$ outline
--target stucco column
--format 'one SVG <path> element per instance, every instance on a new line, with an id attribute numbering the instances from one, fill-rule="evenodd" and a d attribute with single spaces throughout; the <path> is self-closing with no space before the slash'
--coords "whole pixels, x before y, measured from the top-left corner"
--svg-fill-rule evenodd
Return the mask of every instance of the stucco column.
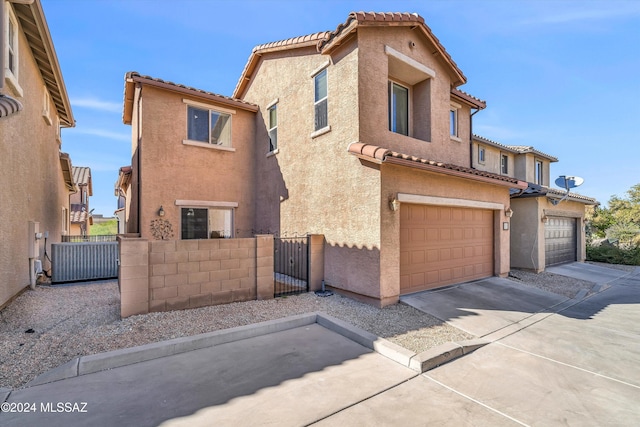
<path id="1" fill-rule="evenodd" d="M 120 293 L 121 304 L 121 317 L 123 318 L 138 314 L 145 314 L 149 312 L 149 243 L 147 239 L 133 238 L 127 238 L 122 236 L 118 236 L 119 248 L 119 262 L 118 281 Z"/>
<path id="2" fill-rule="evenodd" d="M 314 234 L 308 235 L 309 241 L 309 269 L 308 276 L 309 290 L 312 291 L 321 290 L 322 286 L 322 282 L 324 279 L 324 250 L 325 240 L 324 235 Z"/>
<path id="3" fill-rule="evenodd" d="M 256 300 L 274 299 L 274 239 L 273 235 L 256 235 Z"/>

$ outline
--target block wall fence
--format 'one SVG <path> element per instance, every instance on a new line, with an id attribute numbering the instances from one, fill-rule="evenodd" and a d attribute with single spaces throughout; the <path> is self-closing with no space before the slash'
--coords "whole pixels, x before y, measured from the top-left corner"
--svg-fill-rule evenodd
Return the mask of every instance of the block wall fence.
<path id="1" fill-rule="evenodd" d="M 149 240 L 130 235 L 119 235 L 119 260 L 118 281 L 121 299 L 121 318 L 133 315 L 200 307 L 244 301 L 274 299 L 274 239 L 272 235 L 259 235 L 252 238 L 195 240 Z M 309 286 L 311 291 L 320 289 L 324 274 L 324 235 L 310 235 Z"/>

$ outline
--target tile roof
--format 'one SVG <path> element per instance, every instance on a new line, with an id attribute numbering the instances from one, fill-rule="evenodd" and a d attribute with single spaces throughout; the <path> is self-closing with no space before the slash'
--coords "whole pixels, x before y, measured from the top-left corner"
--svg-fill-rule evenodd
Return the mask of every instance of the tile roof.
<path id="1" fill-rule="evenodd" d="M 16 17 L 20 22 L 20 27 L 27 41 L 34 59 L 54 104 L 62 125 L 70 127 L 76 126 L 61 70 L 40 0 L 36 0 L 32 2 L 16 2 L 12 4 Z"/>
<path id="2" fill-rule="evenodd" d="M 91 178 L 91 169 L 88 167 L 80 167 L 72 166 L 74 182 L 79 185 L 89 185 Z"/>
<path id="3" fill-rule="evenodd" d="M 348 152 L 361 158 L 378 163 L 388 163 L 401 165 L 409 167 L 413 167 L 438 173 L 446 174 L 474 180 L 478 180 L 511 187 L 523 189 L 526 188 L 526 183 L 510 177 L 447 163 L 440 162 L 389 150 L 385 148 L 373 145 L 357 142 L 349 145 Z"/>
<path id="4" fill-rule="evenodd" d="M 560 199 L 567 195 L 565 191 L 531 183 L 528 183 L 528 187 L 522 191 L 515 189 L 510 190 L 510 194 L 511 198 L 518 198 L 539 197 L 546 196 L 553 199 Z M 566 200 L 580 202 L 591 205 L 599 204 L 596 199 L 575 193 L 570 192 Z"/>
<path id="5" fill-rule="evenodd" d="M 15 113 L 22 110 L 23 106 L 19 101 L 11 97 L 4 95 L 0 94 L 0 118 L 6 117 Z"/>
<path id="6" fill-rule="evenodd" d="M 320 51 L 331 48 L 335 44 L 337 40 L 355 30 L 345 31 L 353 26 L 366 25 L 408 25 L 412 26 L 416 24 L 422 32 L 435 46 L 437 51 L 451 66 L 459 81 L 454 82 L 454 86 L 466 83 L 466 78 L 455 62 L 431 30 L 425 23 L 424 19 L 418 13 L 386 12 L 361 12 L 351 12 L 345 22 L 341 24 L 330 34 L 328 38 L 319 42 L 318 47 Z"/>
<path id="7" fill-rule="evenodd" d="M 188 86 L 141 74 L 134 71 L 125 73 L 124 104 L 123 121 L 126 125 L 131 123 L 131 118 L 133 98 L 133 89 L 134 83 L 139 82 L 145 84 L 170 90 L 220 103 L 234 107 L 252 111 L 258 111 L 258 106 L 240 99 L 229 97 Z"/>
<path id="8" fill-rule="evenodd" d="M 233 92 L 233 96 L 237 98 L 244 96 L 244 91 L 263 53 L 284 50 L 315 46 L 317 51 L 321 53 L 327 53 L 339 44 L 341 40 L 356 29 L 358 25 L 388 25 L 408 25 L 412 26 L 417 25 L 428 39 L 432 41 L 436 48 L 436 52 L 442 55 L 445 60 L 449 63 L 458 80 L 453 83 L 457 86 L 466 82 L 466 78 L 435 35 L 425 23 L 424 19 L 416 13 L 410 13 L 390 12 L 386 13 L 376 12 L 351 12 L 344 23 L 339 24 L 334 31 L 324 31 L 259 45 L 254 48 L 244 68 Z M 485 102 L 465 94 L 476 102 Z"/>
<path id="9" fill-rule="evenodd" d="M 486 108 L 486 101 L 482 100 L 467 93 L 461 90 L 456 88 L 452 88 L 450 92 L 459 98 L 464 100 L 480 109 Z"/>
<path id="10" fill-rule="evenodd" d="M 474 133 L 473 138 L 476 142 L 480 142 L 494 146 L 513 153 L 518 154 L 532 153 L 542 157 L 546 158 L 552 162 L 556 162 L 559 160 L 555 157 L 540 151 L 531 146 L 508 145 L 497 142 L 481 136 Z"/>
<path id="11" fill-rule="evenodd" d="M 88 216 L 86 210 L 83 205 L 79 204 L 72 204 L 70 208 L 70 219 L 71 223 L 81 223 L 86 221 Z"/>

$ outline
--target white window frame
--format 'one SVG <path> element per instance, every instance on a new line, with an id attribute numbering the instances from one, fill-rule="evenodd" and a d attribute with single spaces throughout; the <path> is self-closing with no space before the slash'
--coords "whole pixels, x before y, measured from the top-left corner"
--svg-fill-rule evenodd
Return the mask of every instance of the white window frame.
<path id="1" fill-rule="evenodd" d="M 507 154 L 501 153 L 500 162 L 500 168 L 501 174 L 505 174 L 505 175 L 509 173 L 508 160 L 509 158 Z"/>
<path id="2" fill-rule="evenodd" d="M 185 134 L 186 138 L 182 141 L 184 145 L 203 147 L 226 151 L 234 152 L 237 150 L 233 146 L 233 117 L 236 113 L 236 110 L 229 109 L 189 100 L 183 98 L 183 103 L 186 104 L 185 115 Z M 190 107 L 202 110 L 207 110 L 209 115 L 209 124 L 208 128 L 209 134 L 209 142 L 211 137 L 210 133 L 211 131 L 211 125 L 210 121 L 212 112 L 220 114 L 220 113 L 229 115 L 229 120 L 227 125 L 230 127 L 229 138 L 229 145 L 220 145 L 202 141 L 188 139 L 189 123 L 189 107 Z"/>
<path id="3" fill-rule="evenodd" d="M 50 114 L 50 106 L 51 100 L 50 95 L 45 85 L 44 89 L 43 104 L 43 108 L 42 115 L 46 123 L 51 126 L 53 122 L 52 122 Z"/>
<path id="4" fill-rule="evenodd" d="M 544 185 L 544 168 L 542 160 L 536 159 L 534 163 L 535 167 L 535 184 L 542 185 Z"/>
<path id="5" fill-rule="evenodd" d="M 67 234 L 69 230 L 68 225 L 70 220 L 69 211 L 66 207 L 62 206 L 62 228 L 61 232 L 62 236 Z"/>
<path id="6" fill-rule="evenodd" d="M 407 136 L 411 136 L 412 121 L 411 100 L 412 94 L 411 87 L 398 82 L 392 79 L 388 79 L 388 110 L 389 114 L 388 121 L 388 128 L 391 132 Z M 393 101 L 392 103 L 394 85 L 402 88 L 407 90 L 407 132 L 408 133 L 404 134 L 393 129 L 393 119 L 395 115 L 395 110 L 393 107 Z"/>
<path id="7" fill-rule="evenodd" d="M 220 238 L 230 239 L 235 237 L 235 230 L 234 226 L 235 222 L 235 208 L 231 206 L 218 206 L 213 203 L 209 203 L 208 205 L 180 205 L 180 240 L 193 240 L 183 238 L 183 228 L 182 211 L 192 209 L 207 210 L 207 239 Z M 212 233 L 217 230 L 211 230 L 211 221 L 210 212 L 214 210 L 226 211 L 230 212 L 230 226 L 229 235 L 226 235 L 218 237 L 212 237 Z"/>
<path id="8" fill-rule="evenodd" d="M 6 12 L 5 25 L 6 29 L 5 34 L 6 46 L 3 53 L 5 56 L 5 79 L 14 90 L 18 96 L 23 97 L 23 91 L 19 83 L 19 63 L 20 59 L 19 50 L 19 46 L 20 28 L 16 17 L 10 2 L 2 2 L 6 4 Z M 13 66 L 11 69 L 9 59 L 10 55 L 13 55 Z M 10 35 L 11 30 L 13 33 L 13 39 L 11 44 Z"/>
<path id="9" fill-rule="evenodd" d="M 326 129 L 330 129 L 328 118 L 328 95 L 329 91 L 328 72 L 328 65 L 325 65 L 322 69 L 317 71 L 313 76 L 314 108 L 314 137 L 316 133 L 322 134 Z M 317 111 L 317 106 L 324 102 L 326 105 L 326 122 L 325 126 L 318 126 Z M 318 100 L 317 87 L 317 81 L 319 77 L 324 74 L 325 75 L 326 95 L 322 98 Z"/>
<path id="10" fill-rule="evenodd" d="M 478 162 L 482 164 L 484 164 L 486 160 L 486 151 L 485 147 L 479 146 L 478 147 Z"/>
<path id="11" fill-rule="evenodd" d="M 450 123 L 449 124 L 449 129 L 450 139 L 458 142 L 462 141 L 459 134 L 459 111 L 462 106 L 456 103 L 452 102 L 450 104 L 449 119 Z"/>
<path id="12" fill-rule="evenodd" d="M 269 149 L 268 153 L 274 153 L 278 151 L 278 102 L 277 100 L 267 106 L 268 131 L 269 141 Z M 272 124 L 271 119 L 271 112 L 275 110 L 275 124 Z M 273 132 L 275 135 L 275 143 L 273 143 L 272 134 Z"/>

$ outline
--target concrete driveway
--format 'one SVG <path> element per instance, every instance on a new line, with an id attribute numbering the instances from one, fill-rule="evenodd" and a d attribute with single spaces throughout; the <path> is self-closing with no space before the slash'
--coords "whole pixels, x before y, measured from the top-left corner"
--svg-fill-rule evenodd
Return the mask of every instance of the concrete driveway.
<path id="1" fill-rule="evenodd" d="M 432 300 L 413 295 L 425 310 L 431 307 L 433 314 L 493 342 L 461 358 L 421 374 L 409 367 L 412 354 L 372 335 L 320 314 L 306 315 L 77 359 L 36 379 L 28 389 L 0 392 L 0 401 L 15 411 L 28 403 L 36 411 L 0 413 L 0 426 L 134 425 L 138 426 L 259 425 L 298 426 L 302 425 L 353 426 L 389 425 L 488 426 L 529 425 L 639 425 L 640 417 L 640 267 L 632 275 L 606 269 L 595 271 L 607 279 L 603 290 L 583 300 L 569 300 L 498 279 L 476 282 L 431 293 Z"/>

